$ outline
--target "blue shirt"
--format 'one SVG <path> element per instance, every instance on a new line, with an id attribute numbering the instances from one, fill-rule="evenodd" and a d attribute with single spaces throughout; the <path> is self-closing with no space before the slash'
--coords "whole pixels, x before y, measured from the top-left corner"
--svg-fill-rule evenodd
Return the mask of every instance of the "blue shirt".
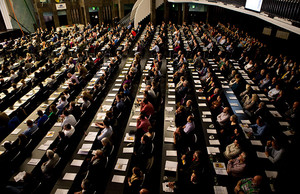
<path id="1" fill-rule="evenodd" d="M 255 131 L 257 132 L 253 131 L 253 135 L 256 136 L 262 136 L 266 128 L 266 124 L 261 125 L 263 126 L 256 125 L 258 124 L 254 124 L 249 126 L 252 128 L 257 130 Z"/>
<path id="2" fill-rule="evenodd" d="M 43 116 L 39 118 L 37 122 L 37 126 L 40 127 L 42 124 L 43 126 L 43 124 L 48 118 L 48 117 L 45 113 Z"/>
<path id="3" fill-rule="evenodd" d="M 36 131 L 38 127 L 36 126 L 38 125 L 32 124 L 34 125 L 30 128 L 29 128 L 22 133 L 28 137 L 31 136 L 32 133 Z"/>

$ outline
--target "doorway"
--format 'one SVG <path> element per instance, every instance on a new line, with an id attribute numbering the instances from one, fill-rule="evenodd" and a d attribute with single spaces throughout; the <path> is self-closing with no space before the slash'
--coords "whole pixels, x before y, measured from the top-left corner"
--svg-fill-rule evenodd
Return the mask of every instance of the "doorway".
<path id="1" fill-rule="evenodd" d="M 66 10 L 59 10 L 61 11 L 57 11 L 59 22 L 60 26 L 63 26 L 68 25 L 68 22 Z"/>

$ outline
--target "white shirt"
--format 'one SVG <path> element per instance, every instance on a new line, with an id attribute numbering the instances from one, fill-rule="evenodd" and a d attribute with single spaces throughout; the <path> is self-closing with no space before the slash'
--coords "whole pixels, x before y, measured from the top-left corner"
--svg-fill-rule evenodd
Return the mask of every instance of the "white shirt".
<path id="1" fill-rule="evenodd" d="M 69 137 L 68 138 L 72 136 L 75 131 L 75 129 L 72 125 L 70 130 L 62 130 L 63 133 L 64 131 L 65 137 Z"/>
<path id="2" fill-rule="evenodd" d="M 75 126 L 76 122 L 76 121 L 75 117 L 71 114 L 67 116 L 64 118 L 63 124 L 62 122 L 62 126 L 63 128 L 66 124 L 70 124 L 71 126 Z"/>

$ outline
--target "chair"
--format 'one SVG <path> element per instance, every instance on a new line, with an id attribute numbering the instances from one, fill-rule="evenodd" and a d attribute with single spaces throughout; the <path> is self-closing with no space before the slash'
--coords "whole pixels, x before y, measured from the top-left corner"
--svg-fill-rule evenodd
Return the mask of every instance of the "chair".
<path id="1" fill-rule="evenodd" d="M 111 156 L 114 150 L 114 146 L 113 144 L 109 155 L 110 156 Z"/>
<path id="2" fill-rule="evenodd" d="M 198 138 L 197 140 L 197 136 L 198 135 L 194 134 L 194 142 L 196 145 Z"/>
<path id="3" fill-rule="evenodd" d="M 151 154 L 153 154 L 154 148 L 154 144 L 152 142 Z"/>
<path id="4" fill-rule="evenodd" d="M 107 162 L 106 160 L 105 168 L 107 168 L 108 163 L 109 159 L 109 157 L 106 157 Z"/>

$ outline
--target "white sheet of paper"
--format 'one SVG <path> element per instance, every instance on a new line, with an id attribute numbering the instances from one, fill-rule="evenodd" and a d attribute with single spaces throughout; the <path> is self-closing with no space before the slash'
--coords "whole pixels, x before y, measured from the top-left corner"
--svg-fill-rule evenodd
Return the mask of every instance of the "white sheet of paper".
<path id="1" fill-rule="evenodd" d="M 220 153 L 219 147 L 207 147 L 208 154 L 211 154 Z"/>
<path id="2" fill-rule="evenodd" d="M 269 178 L 277 178 L 278 172 L 276 171 L 271 171 L 265 170 L 266 176 Z"/>
<path id="3" fill-rule="evenodd" d="M 234 92 L 232 91 L 226 91 L 227 94 L 234 94 Z"/>
<path id="4" fill-rule="evenodd" d="M 229 97 L 230 100 L 236 100 L 238 98 L 234 96 L 233 97 Z"/>
<path id="5" fill-rule="evenodd" d="M 110 93 L 109 92 L 108 97 L 112 97 L 116 96 L 116 93 Z"/>
<path id="6" fill-rule="evenodd" d="M 166 109 L 165 107 L 166 111 L 170 112 L 173 111 L 173 107 L 166 107 Z"/>
<path id="7" fill-rule="evenodd" d="M 251 121 L 249 120 L 242 120 L 240 121 L 244 124 L 251 124 Z"/>
<path id="8" fill-rule="evenodd" d="M 174 101 L 168 101 L 168 104 L 175 105 L 177 103 Z"/>
<path id="9" fill-rule="evenodd" d="M 133 153 L 134 152 L 134 148 L 132 147 L 124 147 L 123 149 L 123 153 Z"/>
<path id="10" fill-rule="evenodd" d="M 201 107 L 206 107 L 207 106 L 206 103 L 198 103 L 198 106 Z"/>
<path id="11" fill-rule="evenodd" d="M 175 98 L 175 95 L 168 95 L 168 98 Z"/>
<path id="12" fill-rule="evenodd" d="M 212 119 L 210 118 L 202 118 L 203 122 L 212 122 Z"/>
<path id="13" fill-rule="evenodd" d="M 235 113 L 238 114 L 244 114 L 244 111 L 242 110 L 235 110 Z"/>
<path id="14" fill-rule="evenodd" d="M 209 111 L 202 111 L 202 114 L 205 115 L 211 115 L 211 112 Z"/>
<path id="15" fill-rule="evenodd" d="M 174 139 L 171 137 L 165 137 L 164 141 L 168 143 L 174 143 Z"/>
<path id="16" fill-rule="evenodd" d="M 219 140 L 209 140 L 210 145 L 220 145 L 220 144 Z"/>
<path id="17" fill-rule="evenodd" d="M 172 171 L 176 172 L 177 171 L 177 167 L 178 163 L 174 161 L 172 161 L 166 160 L 165 165 L 165 170 L 170 171 Z"/>
<path id="18" fill-rule="evenodd" d="M 69 190 L 67 189 L 62 189 L 58 188 L 55 192 L 55 194 L 67 194 Z"/>
<path id="19" fill-rule="evenodd" d="M 256 152 L 258 157 L 261 158 L 267 158 L 266 154 L 264 153 L 266 152 L 260 152 L 258 151 Z"/>
<path id="20" fill-rule="evenodd" d="M 131 127 L 136 127 L 137 123 L 135 122 L 130 122 L 129 125 Z"/>
<path id="21" fill-rule="evenodd" d="M 116 165 L 114 169 L 117 170 L 122 171 L 126 171 L 127 166 L 129 159 L 118 158 Z"/>
<path id="22" fill-rule="evenodd" d="M 228 194 L 227 188 L 224 186 L 214 186 L 214 193 L 217 194 Z"/>
<path id="23" fill-rule="evenodd" d="M 231 106 L 233 106 L 237 107 L 239 105 L 236 103 L 230 103 Z"/>
<path id="24" fill-rule="evenodd" d="M 114 175 L 112 179 L 112 182 L 117 183 L 124 183 L 125 177 L 126 176 L 118 175 Z"/>
<path id="25" fill-rule="evenodd" d="M 166 156 L 177 156 L 177 151 L 175 150 L 166 150 Z"/>
<path id="26" fill-rule="evenodd" d="M 40 159 L 35 158 L 31 158 L 29 162 L 26 164 L 31 165 L 37 165 L 39 163 Z"/>
<path id="27" fill-rule="evenodd" d="M 74 159 L 70 165 L 72 166 L 76 166 L 80 167 L 82 164 L 84 160 L 82 160 Z"/>
<path id="28" fill-rule="evenodd" d="M 170 126 L 166 129 L 169 131 L 175 132 L 176 131 L 176 127 L 172 126 Z"/>
<path id="29" fill-rule="evenodd" d="M 228 175 L 226 170 L 226 166 L 225 163 L 221 162 L 213 162 L 213 166 L 215 170 L 216 174 L 221 175 Z"/>
<path id="30" fill-rule="evenodd" d="M 64 178 L 63 176 L 63 180 L 72 180 L 70 181 L 74 180 L 77 174 L 75 173 L 65 173 Z"/>
<path id="31" fill-rule="evenodd" d="M 207 129 L 207 133 L 212 134 L 217 134 L 217 133 L 216 129 Z"/>
<path id="32" fill-rule="evenodd" d="M 253 145 L 262 146 L 262 144 L 260 140 L 250 140 L 251 144 Z"/>

